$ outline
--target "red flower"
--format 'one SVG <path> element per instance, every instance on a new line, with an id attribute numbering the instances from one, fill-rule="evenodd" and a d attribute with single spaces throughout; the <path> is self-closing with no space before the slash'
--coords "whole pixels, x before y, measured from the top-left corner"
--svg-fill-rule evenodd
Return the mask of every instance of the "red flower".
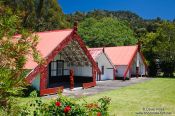
<path id="1" fill-rule="evenodd" d="M 99 113 L 98 111 L 97 116 L 102 116 L 100 111 Z"/>
<path id="2" fill-rule="evenodd" d="M 66 106 L 64 109 L 64 113 L 68 113 L 71 109 L 71 107 L 70 106 Z"/>
<path id="3" fill-rule="evenodd" d="M 56 102 L 55 104 L 57 107 L 61 106 L 61 103 L 60 102 Z"/>

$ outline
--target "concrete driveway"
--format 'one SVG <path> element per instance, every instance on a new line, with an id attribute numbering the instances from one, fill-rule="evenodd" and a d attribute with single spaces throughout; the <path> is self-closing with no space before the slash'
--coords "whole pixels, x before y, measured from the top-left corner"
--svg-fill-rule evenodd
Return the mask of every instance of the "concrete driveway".
<path id="1" fill-rule="evenodd" d="M 84 96 L 88 96 L 97 94 L 103 92 L 111 90 L 113 90 L 123 87 L 132 85 L 138 83 L 144 82 L 150 80 L 154 79 L 153 78 L 141 77 L 139 78 L 132 78 L 129 80 L 124 81 L 122 80 L 111 80 L 101 81 L 97 81 L 97 86 L 90 88 L 86 89 L 82 89 L 82 87 L 76 88 L 74 90 L 64 89 L 63 94 L 64 95 L 78 98 Z M 48 97 L 50 98 L 58 96 L 56 95 L 48 95 L 50 96 L 46 96 L 44 97 Z"/>

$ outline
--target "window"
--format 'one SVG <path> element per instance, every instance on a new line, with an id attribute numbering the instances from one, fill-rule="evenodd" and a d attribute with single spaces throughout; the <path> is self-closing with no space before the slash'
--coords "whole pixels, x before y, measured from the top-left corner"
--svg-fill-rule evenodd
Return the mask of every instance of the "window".
<path id="1" fill-rule="evenodd" d="M 49 66 L 49 76 L 51 77 L 58 76 L 62 76 L 63 75 L 64 63 L 63 61 L 58 60 L 56 61 L 52 61 Z"/>
<path id="2" fill-rule="evenodd" d="M 104 66 L 101 66 L 101 73 L 104 74 Z"/>

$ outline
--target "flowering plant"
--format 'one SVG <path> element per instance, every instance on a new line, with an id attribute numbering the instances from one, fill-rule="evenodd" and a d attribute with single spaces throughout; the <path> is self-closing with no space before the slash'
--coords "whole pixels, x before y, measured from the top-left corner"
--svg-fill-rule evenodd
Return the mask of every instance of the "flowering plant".
<path id="1" fill-rule="evenodd" d="M 71 107 L 70 106 L 66 106 L 64 109 L 64 113 L 68 113 L 71 109 Z"/>
<path id="2" fill-rule="evenodd" d="M 31 115 L 39 116 L 41 115 L 54 116 L 52 115 L 67 116 L 108 116 L 108 112 L 107 112 L 110 101 L 111 100 L 107 97 L 100 98 L 97 102 L 93 103 L 89 103 L 81 104 L 76 103 L 76 99 L 70 98 L 61 95 L 60 94 L 56 100 L 51 100 L 51 102 L 47 103 L 43 103 L 42 100 L 38 99 L 35 100 L 35 102 L 29 104 L 28 107 L 24 107 L 21 113 L 21 115 L 26 115 L 24 116 Z"/>
<path id="3" fill-rule="evenodd" d="M 55 104 L 58 108 L 59 107 L 61 106 L 61 103 L 57 101 Z"/>

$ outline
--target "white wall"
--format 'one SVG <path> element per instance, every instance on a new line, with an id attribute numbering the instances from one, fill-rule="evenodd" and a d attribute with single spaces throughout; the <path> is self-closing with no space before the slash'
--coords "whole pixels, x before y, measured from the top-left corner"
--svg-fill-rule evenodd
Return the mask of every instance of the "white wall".
<path id="1" fill-rule="evenodd" d="M 139 68 L 139 75 L 145 75 L 145 65 L 141 56 L 139 52 L 138 52 L 134 59 L 133 63 L 131 67 L 131 71 L 130 69 L 131 74 L 134 74 L 135 76 L 136 72 L 136 66 L 140 67 Z"/>
<path id="2" fill-rule="evenodd" d="M 64 67 L 65 71 L 64 69 L 64 75 L 69 75 L 69 72 L 71 68 L 73 68 L 74 74 L 74 76 L 79 76 L 92 77 L 92 67 L 90 66 L 70 66 L 68 62 L 64 62 Z M 54 59 L 54 61 L 59 60 L 65 60 L 61 57 L 60 57 L 59 53 Z"/>
<path id="3" fill-rule="evenodd" d="M 65 71 L 64 69 L 64 75 L 69 75 L 70 69 L 71 68 L 73 68 L 74 72 L 74 76 L 79 76 L 92 77 L 92 67 L 88 66 L 70 66 L 69 63 L 65 62 L 64 63 L 64 67 Z M 34 80 L 32 82 L 32 86 L 37 90 L 41 89 L 40 88 L 40 74 L 38 74 Z M 65 60 L 61 57 L 60 57 L 59 53 L 54 59 L 53 61 L 60 60 Z"/>
<path id="4" fill-rule="evenodd" d="M 145 75 L 146 74 L 145 69 L 146 68 L 143 60 L 142 59 L 141 55 L 139 53 L 139 74 L 141 75 Z"/>
<path id="5" fill-rule="evenodd" d="M 105 74 L 101 75 L 101 80 L 112 80 L 113 78 L 113 67 L 109 60 L 107 59 L 106 55 L 102 52 L 98 58 L 97 57 L 96 61 L 98 64 L 99 69 L 101 70 L 101 67 L 104 66 L 104 73 Z"/>
<path id="6" fill-rule="evenodd" d="M 134 74 L 135 76 L 136 72 L 136 68 L 138 62 L 139 63 L 138 61 L 137 63 L 137 54 L 134 58 L 133 63 L 132 61 L 132 65 L 130 70 L 130 74 Z"/>
<path id="7" fill-rule="evenodd" d="M 74 74 L 75 76 L 79 76 L 92 77 L 92 67 L 90 66 L 73 66 Z"/>
<path id="8" fill-rule="evenodd" d="M 39 91 L 40 89 L 40 74 L 38 74 L 32 82 L 32 86 L 37 90 Z"/>
<path id="9" fill-rule="evenodd" d="M 116 77 L 123 77 L 127 67 L 127 65 L 120 65 L 120 66 L 117 66 L 116 70 L 117 69 L 117 71 L 116 71 Z M 127 74 L 127 77 L 129 76 L 129 73 Z M 129 71 L 128 71 L 129 72 Z"/>

